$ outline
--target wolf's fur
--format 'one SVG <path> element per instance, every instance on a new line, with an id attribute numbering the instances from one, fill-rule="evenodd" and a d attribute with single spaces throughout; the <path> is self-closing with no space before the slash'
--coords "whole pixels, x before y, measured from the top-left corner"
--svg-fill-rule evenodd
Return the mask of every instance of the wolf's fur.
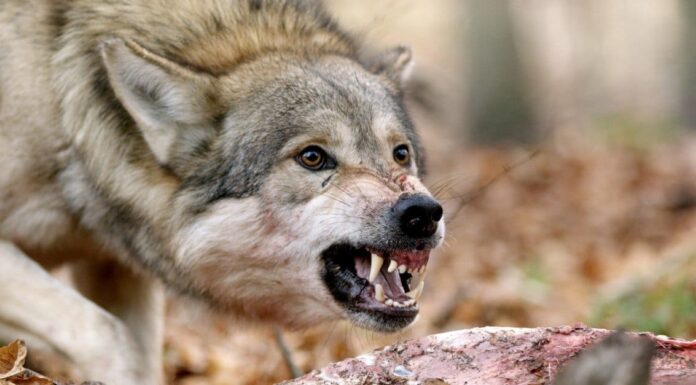
<path id="1" fill-rule="evenodd" d="M 416 176 L 422 162 L 419 143 L 401 103 L 401 83 L 411 54 L 401 47 L 367 61 L 360 58 L 356 44 L 327 16 L 317 2 L 282 0 L 5 0 L 0 3 L 0 294 L 0 339 L 21 335 L 64 354 L 81 368 L 85 377 L 113 384 L 156 384 L 162 381 L 160 364 L 161 294 L 153 275 L 174 289 L 202 299 L 223 310 L 298 328 L 326 320 L 349 317 L 366 327 L 380 327 L 360 315 L 350 315 L 335 302 L 321 280 L 318 253 L 337 241 L 388 241 L 406 248 L 416 247 L 407 239 L 391 239 L 381 214 L 404 192 L 427 192 Z M 299 167 L 293 158 L 302 147 L 314 142 L 328 146 L 341 164 L 337 170 L 313 173 Z M 42 271 L 67 262 L 75 262 L 76 286 L 89 302 Z M 416 161 L 404 169 L 390 158 L 393 147 L 407 142 Z M 434 247 L 442 240 L 442 225 L 436 234 L 425 247 Z M 22 281 L 35 279 L 37 290 L 21 289 Z M 37 314 L 56 315 L 49 324 Z"/>

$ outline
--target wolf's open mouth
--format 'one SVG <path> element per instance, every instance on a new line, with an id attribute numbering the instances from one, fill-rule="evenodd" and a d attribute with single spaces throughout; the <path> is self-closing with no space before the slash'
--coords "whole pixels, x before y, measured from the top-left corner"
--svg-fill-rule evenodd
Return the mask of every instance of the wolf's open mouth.
<path id="1" fill-rule="evenodd" d="M 331 247 L 322 254 L 326 270 L 324 280 L 335 299 L 350 311 L 354 312 L 365 313 L 382 325 L 375 325 L 372 321 L 370 327 L 386 331 L 396 330 L 409 324 L 418 313 L 418 301 L 423 289 L 427 262 L 430 254 L 430 250 L 385 250 L 368 246 L 356 247 L 344 244 L 339 244 Z"/>

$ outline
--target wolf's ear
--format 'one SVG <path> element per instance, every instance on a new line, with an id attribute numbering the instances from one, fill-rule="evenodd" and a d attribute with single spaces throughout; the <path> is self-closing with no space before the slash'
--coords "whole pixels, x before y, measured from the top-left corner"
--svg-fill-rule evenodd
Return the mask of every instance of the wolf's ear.
<path id="1" fill-rule="evenodd" d="M 196 73 L 151 52 L 134 42 L 118 39 L 104 41 L 100 46 L 100 52 L 108 74 L 109 81 L 117 97 L 142 131 L 143 137 L 160 164 L 167 164 L 178 138 L 183 135 L 189 135 L 201 130 L 207 117 L 205 102 L 206 90 L 210 90 L 210 80 L 203 75 Z"/>
<path id="2" fill-rule="evenodd" d="M 405 86 L 411 74 L 414 65 L 410 48 L 405 46 L 398 46 L 382 53 L 375 58 L 370 67 L 371 71 L 376 74 L 385 76 L 399 87 Z"/>

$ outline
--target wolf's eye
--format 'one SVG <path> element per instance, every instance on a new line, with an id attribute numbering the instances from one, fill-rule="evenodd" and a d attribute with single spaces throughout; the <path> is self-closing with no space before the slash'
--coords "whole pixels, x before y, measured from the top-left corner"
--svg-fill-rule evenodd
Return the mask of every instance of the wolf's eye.
<path id="1" fill-rule="evenodd" d="M 394 160 L 400 165 L 405 166 L 409 164 L 411 159 L 409 150 L 407 146 L 405 145 L 399 145 L 394 149 L 393 154 Z"/>
<path id="2" fill-rule="evenodd" d="M 301 152 L 296 158 L 299 163 L 304 167 L 310 170 L 319 170 L 325 168 L 327 165 L 327 161 L 328 157 L 324 150 L 319 147 L 315 146 L 309 146 L 301 151 Z"/>

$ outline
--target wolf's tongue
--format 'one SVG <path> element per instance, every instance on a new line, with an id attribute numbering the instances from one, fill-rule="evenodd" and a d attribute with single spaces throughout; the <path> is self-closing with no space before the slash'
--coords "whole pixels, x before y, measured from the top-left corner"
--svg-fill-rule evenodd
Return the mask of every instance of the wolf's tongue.
<path id="1" fill-rule="evenodd" d="M 406 296 L 405 291 L 401 282 L 398 271 L 394 271 L 390 273 L 386 272 L 386 270 L 382 270 L 378 276 L 373 283 L 374 285 L 380 284 L 383 286 L 385 294 L 387 298 L 396 299 L 407 299 L 410 298 Z"/>

